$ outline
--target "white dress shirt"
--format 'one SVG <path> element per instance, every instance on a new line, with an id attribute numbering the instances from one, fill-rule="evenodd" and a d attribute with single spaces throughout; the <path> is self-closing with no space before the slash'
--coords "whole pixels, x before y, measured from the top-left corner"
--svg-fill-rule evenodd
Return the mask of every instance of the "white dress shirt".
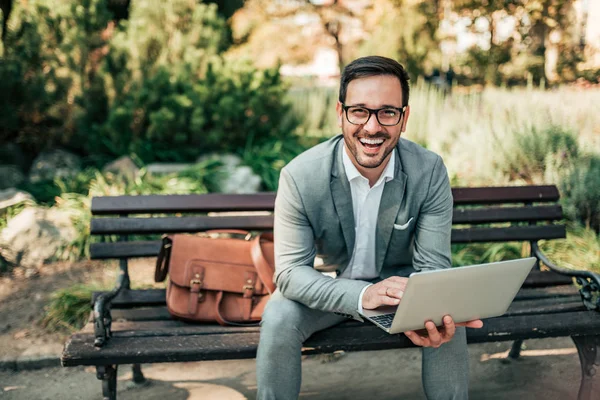
<path id="1" fill-rule="evenodd" d="M 350 185 L 355 225 L 355 243 L 351 259 L 348 266 L 339 277 L 350 279 L 369 280 L 378 277 L 375 260 L 375 243 L 376 229 L 380 203 L 385 183 L 394 178 L 396 149 L 393 149 L 389 162 L 376 183 L 371 188 L 368 179 L 361 175 L 350 159 L 344 146 L 343 155 L 343 165 Z M 368 286 L 363 289 L 359 297 L 358 310 L 362 312 L 362 297 Z"/>

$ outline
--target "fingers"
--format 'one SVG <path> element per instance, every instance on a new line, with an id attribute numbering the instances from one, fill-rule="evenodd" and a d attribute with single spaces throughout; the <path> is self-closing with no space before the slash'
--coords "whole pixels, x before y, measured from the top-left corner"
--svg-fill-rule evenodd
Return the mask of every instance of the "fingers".
<path id="1" fill-rule="evenodd" d="M 482 328 L 483 326 L 483 321 L 478 319 L 478 320 L 469 321 L 460 323 L 457 323 L 456 326 L 462 326 L 470 328 Z"/>
<path id="2" fill-rule="evenodd" d="M 404 333 L 411 341 L 411 342 L 417 346 L 426 347 L 426 340 L 428 339 L 419 335 L 414 331 L 408 331 Z"/>
<path id="3" fill-rule="evenodd" d="M 448 315 L 445 315 L 443 319 L 445 335 L 444 335 L 448 342 L 455 334 L 456 328 L 456 326 L 452 318 Z"/>
<path id="4" fill-rule="evenodd" d="M 383 295 L 385 296 L 379 296 L 379 301 L 380 305 L 389 305 L 391 306 L 398 305 L 400 301 L 400 299 Z"/>
<path id="5" fill-rule="evenodd" d="M 392 298 L 401 299 L 404 293 L 404 291 L 400 289 L 390 287 L 386 286 L 381 286 L 378 290 L 378 295 Z"/>
<path id="6" fill-rule="evenodd" d="M 427 330 L 429 342 L 431 347 L 438 348 L 443 343 L 443 339 L 435 324 L 431 321 L 427 321 L 425 325 L 426 330 Z"/>

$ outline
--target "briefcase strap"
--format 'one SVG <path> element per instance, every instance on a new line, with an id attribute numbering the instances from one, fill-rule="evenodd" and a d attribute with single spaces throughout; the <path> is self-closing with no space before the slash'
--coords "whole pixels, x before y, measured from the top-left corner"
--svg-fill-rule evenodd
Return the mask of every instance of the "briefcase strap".
<path id="1" fill-rule="evenodd" d="M 172 239 L 168 236 L 164 235 L 162 240 L 161 248 L 158 255 L 157 260 L 155 272 L 155 282 L 160 282 L 164 281 L 166 277 L 168 272 L 168 268 L 171 254 L 172 244 Z"/>
<path id="2" fill-rule="evenodd" d="M 267 289 L 268 293 L 271 294 L 275 291 L 275 285 L 273 281 L 274 269 L 271 264 L 268 263 L 264 255 L 264 252 L 262 248 L 262 241 L 268 241 L 273 242 L 273 233 L 262 233 L 253 239 L 253 242 L 251 248 L 251 255 L 253 263 L 257 271 L 259 277 Z"/>
<path id="3" fill-rule="evenodd" d="M 239 323 L 226 320 L 222 315 L 220 311 L 220 307 L 223 297 L 223 291 L 219 291 L 216 296 L 215 317 L 218 323 L 223 326 L 231 325 L 232 326 L 259 326 L 260 322 Z M 250 297 L 247 301 L 252 301 Z"/>

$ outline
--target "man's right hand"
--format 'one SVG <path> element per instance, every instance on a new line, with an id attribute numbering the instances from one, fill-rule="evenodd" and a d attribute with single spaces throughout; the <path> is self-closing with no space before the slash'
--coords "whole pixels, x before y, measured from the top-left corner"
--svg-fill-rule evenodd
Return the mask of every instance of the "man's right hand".
<path id="1" fill-rule="evenodd" d="M 393 276 L 370 286 L 364 292 L 362 300 L 362 309 L 374 309 L 383 305 L 389 305 L 391 306 L 398 305 L 404 293 L 408 279 L 396 276 Z"/>

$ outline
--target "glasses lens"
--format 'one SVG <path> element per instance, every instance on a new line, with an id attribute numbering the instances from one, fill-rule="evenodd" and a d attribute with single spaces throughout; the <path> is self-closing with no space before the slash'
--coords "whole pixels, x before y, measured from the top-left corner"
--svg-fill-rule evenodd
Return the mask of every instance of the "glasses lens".
<path id="1" fill-rule="evenodd" d="M 391 108 L 386 108 L 378 111 L 377 116 L 378 120 L 381 125 L 395 125 L 399 122 L 401 114 L 399 110 Z"/>
<path id="2" fill-rule="evenodd" d="M 366 123 L 369 117 L 370 113 L 367 109 L 360 107 L 349 107 L 347 110 L 347 117 L 349 122 L 353 124 L 357 124 L 358 125 Z"/>

